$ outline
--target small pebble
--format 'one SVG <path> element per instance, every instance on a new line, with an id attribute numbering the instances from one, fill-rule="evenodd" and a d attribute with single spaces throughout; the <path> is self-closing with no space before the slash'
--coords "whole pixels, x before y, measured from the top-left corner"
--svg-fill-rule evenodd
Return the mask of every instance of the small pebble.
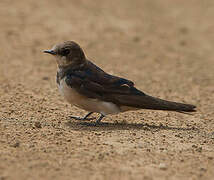
<path id="1" fill-rule="evenodd" d="M 41 79 L 45 80 L 49 80 L 49 77 L 44 77 Z"/>
<path id="2" fill-rule="evenodd" d="M 213 160 L 214 158 L 210 156 L 208 158 L 209 160 Z"/>
<path id="3" fill-rule="evenodd" d="M 34 124 L 36 128 L 42 128 L 41 123 L 37 121 L 38 122 L 34 122 L 36 123 Z"/>
<path id="4" fill-rule="evenodd" d="M 193 143 L 192 148 L 197 148 L 198 146 L 194 144 Z"/>
<path id="5" fill-rule="evenodd" d="M 16 148 L 20 146 L 20 142 L 16 142 L 10 146 Z"/>
<path id="6" fill-rule="evenodd" d="M 165 163 L 161 163 L 160 162 L 159 167 L 161 170 L 166 170 L 167 169 L 167 165 Z"/>

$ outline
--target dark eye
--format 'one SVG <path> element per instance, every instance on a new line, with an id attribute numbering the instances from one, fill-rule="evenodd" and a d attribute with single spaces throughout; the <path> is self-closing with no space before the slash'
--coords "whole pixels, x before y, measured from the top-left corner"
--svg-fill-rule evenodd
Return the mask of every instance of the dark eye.
<path id="1" fill-rule="evenodd" d="M 69 54 L 70 52 L 70 50 L 68 49 L 63 49 L 61 53 L 62 56 L 65 56 Z"/>

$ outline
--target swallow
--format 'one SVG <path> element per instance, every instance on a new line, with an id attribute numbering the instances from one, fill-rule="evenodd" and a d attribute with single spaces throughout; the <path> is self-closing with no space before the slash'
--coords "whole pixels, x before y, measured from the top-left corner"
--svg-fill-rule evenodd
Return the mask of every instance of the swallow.
<path id="1" fill-rule="evenodd" d="M 111 75 L 107 73 L 87 59 L 82 49 L 76 42 L 72 41 L 67 41 L 62 43 L 56 44 L 53 48 L 49 50 L 45 50 L 44 53 L 50 54 L 54 56 L 56 60 L 58 68 L 57 70 L 56 81 L 60 92 L 69 103 L 77 107 L 85 110 L 89 112 L 86 116 L 82 118 L 74 117 L 72 118 L 86 120 L 94 113 L 99 113 L 100 117 L 96 121 L 96 123 L 100 123 L 103 118 L 104 117 L 109 114 L 115 114 L 131 110 L 147 109 L 154 110 L 162 110 L 182 112 L 194 112 L 196 107 L 194 105 L 175 102 L 165 100 L 150 96 L 143 92 L 137 89 L 132 81 L 119 77 Z"/>

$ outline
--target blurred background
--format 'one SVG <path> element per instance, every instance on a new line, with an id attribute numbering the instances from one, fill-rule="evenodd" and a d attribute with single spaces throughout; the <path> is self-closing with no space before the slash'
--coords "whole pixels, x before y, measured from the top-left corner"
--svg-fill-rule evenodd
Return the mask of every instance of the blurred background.
<path id="1" fill-rule="evenodd" d="M 214 1 L 187 0 L 120 0 L 110 1 L 90 0 L 86 1 L 64 0 L 59 1 L 27 0 L 18 1 L 6 0 L 0 0 L 0 56 L 0 140 L 1 159 L 0 166 L 0 178 L 16 177 L 22 179 L 27 177 L 36 178 L 69 177 L 99 179 L 119 178 L 135 179 L 144 177 L 148 179 L 173 177 L 178 179 L 182 177 L 212 178 L 214 164 L 209 159 L 213 155 L 214 111 L 214 35 L 213 31 Z M 127 78 L 135 82 L 136 86 L 145 92 L 154 96 L 170 100 L 195 104 L 198 108 L 198 112 L 191 116 L 174 113 L 142 111 L 130 112 L 106 118 L 107 122 L 112 123 L 125 122 L 129 125 L 120 127 L 114 124 L 99 128 L 85 127 L 72 121 L 68 126 L 68 115 L 83 115 L 87 112 L 69 106 L 59 95 L 55 82 L 56 64 L 53 58 L 42 53 L 43 49 L 49 49 L 55 44 L 67 40 L 73 40 L 80 44 L 89 59 L 109 73 Z M 141 127 L 145 123 L 152 125 L 143 130 L 131 123 L 139 123 Z M 168 126 L 178 127 L 178 129 L 167 129 Z M 179 127 L 194 129 L 184 131 Z M 195 149 L 202 147 L 203 151 L 199 152 Z M 191 157 L 188 162 L 184 161 L 186 157 Z M 99 131 L 100 135 L 95 135 L 94 131 Z M 161 129 L 160 123 L 166 128 Z M 93 140 L 87 139 L 93 136 Z M 183 137 L 174 136 L 178 134 Z M 166 144 L 165 140 L 171 142 Z M 131 135 L 130 139 L 125 138 Z M 107 145 L 102 144 L 107 141 Z"/>

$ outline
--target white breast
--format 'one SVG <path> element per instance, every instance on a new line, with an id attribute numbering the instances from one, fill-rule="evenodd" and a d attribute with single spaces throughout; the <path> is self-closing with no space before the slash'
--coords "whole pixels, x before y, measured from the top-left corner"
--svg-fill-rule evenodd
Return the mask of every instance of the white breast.
<path id="1" fill-rule="evenodd" d="M 60 92 L 69 103 L 87 111 L 92 112 L 96 112 L 101 113 L 104 115 L 111 114 L 115 114 L 120 112 L 120 108 L 115 104 L 111 102 L 99 101 L 101 100 L 96 99 L 88 98 L 85 96 L 80 94 L 74 89 L 73 89 L 66 84 L 65 79 L 60 80 L 60 84 L 58 86 Z"/>

